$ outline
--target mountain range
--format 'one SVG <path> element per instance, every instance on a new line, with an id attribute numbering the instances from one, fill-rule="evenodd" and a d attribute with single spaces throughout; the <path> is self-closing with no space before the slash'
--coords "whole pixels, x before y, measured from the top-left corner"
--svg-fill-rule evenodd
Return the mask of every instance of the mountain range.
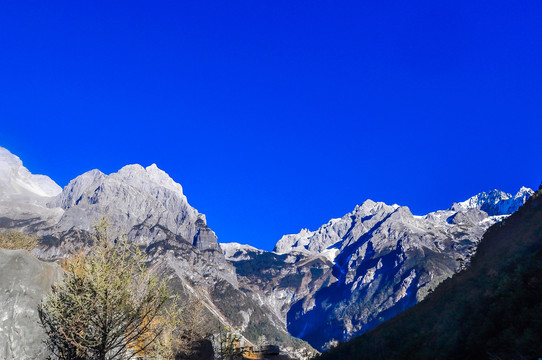
<path id="1" fill-rule="evenodd" d="M 299 234 L 284 235 L 270 252 L 235 243 L 219 244 L 216 235 L 207 225 L 206 218 L 189 204 L 181 186 L 156 166 L 129 165 L 108 176 L 96 169 L 79 176 L 62 189 L 46 176 L 30 174 L 18 157 L 0 147 L 0 229 L 39 234 L 40 242 L 33 254 L 43 261 L 54 261 L 89 247 L 93 241 L 93 224 L 104 215 L 109 219 L 115 237 L 125 236 L 145 249 L 151 266 L 168 278 L 173 289 L 184 297 L 195 296 L 202 300 L 218 325 L 239 329 L 248 340 L 254 342 L 261 336 L 293 351 L 311 347 L 296 338 L 303 339 L 319 350 L 362 333 L 409 308 L 424 298 L 440 283 L 468 265 L 485 230 L 519 208 L 534 191 L 523 187 L 514 195 L 494 190 L 454 204 L 450 208 L 421 216 L 413 215 L 407 207 L 368 200 L 341 218 L 331 220 L 315 231 L 303 230 Z M 11 322 L 0 323 L 0 337 L 6 335 L 5 347 L 0 346 L 0 354 L 13 348 L 11 329 L 29 327 L 29 318 L 12 318 Z M 10 302 L 14 310 L 23 306 Z"/>
<path id="2" fill-rule="evenodd" d="M 320 360 L 379 360 L 410 359 L 414 360 L 445 359 L 539 359 L 542 352 L 542 222 L 542 187 L 516 212 L 505 220 L 494 225 L 486 231 L 470 266 L 442 283 L 422 302 L 373 330 L 342 344 L 321 356 Z"/>
<path id="3" fill-rule="evenodd" d="M 61 259 L 80 250 L 86 251 L 93 242 L 93 225 L 104 216 L 108 219 L 113 239 L 124 236 L 141 246 L 147 252 L 149 265 L 163 276 L 168 278 L 171 289 L 183 298 L 196 297 L 204 304 L 216 328 L 238 329 L 248 341 L 255 342 L 263 334 L 270 341 L 294 353 L 310 347 L 306 343 L 290 336 L 278 318 L 240 290 L 235 269 L 222 253 L 215 234 L 206 224 L 206 218 L 189 204 L 180 185 L 176 183 L 164 172 L 154 165 L 144 168 L 138 165 L 129 165 L 110 175 L 104 174 L 98 170 L 93 170 L 79 176 L 62 189 L 46 176 L 31 174 L 23 165 L 20 159 L 5 149 L 0 148 L 0 229 L 20 231 L 40 235 L 40 243 L 32 252 L 39 260 L 50 261 Z M 20 333 L 37 326 L 37 315 L 35 309 L 27 309 L 26 304 L 35 304 L 35 294 L 31 300 L 21 296 L 4 303 L 14 314 L 23 309 L 33 316 L 11 317 L 0 325 L 0 354 L 5 354 L 5 359 L 19 359 L 42 340 L 38 337 L 27 339 L 28 347 L 20 347 L 21 343 L 14 340 L 14 333 Z M 32 288 L 33 280 L 28 278 L 26 288 Z M 3 283 L 16 284 L 13 277 Z"/>
<path id="4" fill-rule="evenodd" d="M 240 287 L 273 310 L 276 315 L 282 318 L 291 334 L 307 341 L 317 349 L 324 349 L 337 342 L 347 340 L 368 330 L 419 302 L 440 283 L 468 265 L 484 232 L 492 225 L 502 220 L 518 209 L 533 192 L 530 188 L 521 188 L 514 196 L 497 190 L 479 194 L 465 201 L 455 203 L 448 209 L 434 212 L 421 216 L 413 215 L 408 207 L 367 200 L 342 218 L 333 219 L 313 232 L 303 228 L 298 234 L 284 235 L 277 243 L 273 252 L 266 252 L 249 247 L 232 244 L 220 244 L 227 258 L 236 266 Z"/>

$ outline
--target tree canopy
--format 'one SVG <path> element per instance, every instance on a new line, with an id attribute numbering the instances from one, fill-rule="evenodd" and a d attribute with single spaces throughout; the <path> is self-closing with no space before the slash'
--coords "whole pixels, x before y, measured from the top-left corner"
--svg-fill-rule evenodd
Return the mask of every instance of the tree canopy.
<path id="1" fill-rule="evenodd" d="M 106 221 L 102 220 L 96 227 L 96 244 L 87 254 L 77 254 L 62 264 L 68 272 L 63 282 L 54 286 L 49 297 L 43 301 L 38 310 L 41 322 L 48 336 L 46 342 L 53 359 L 70 359 L 125 360 L 134 358 L 149 357 L 156 359 L 171 359 L 175 356 L 171 347 L 170 326 L 165 305 L 170 297 L 165 281 L 160 280 L 145 264 L 145 256 L 136 245 L 129 243 L 125 240 L 112 241 Z"/>

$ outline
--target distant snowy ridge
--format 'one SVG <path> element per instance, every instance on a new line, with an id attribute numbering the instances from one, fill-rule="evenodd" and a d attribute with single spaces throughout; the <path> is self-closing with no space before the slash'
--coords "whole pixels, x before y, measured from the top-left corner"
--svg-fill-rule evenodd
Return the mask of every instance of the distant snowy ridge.
<path id="1" fill-rule="evenodd" d="M 332 219 L 315 231 L 311 231 L 307 229 L 303 229 L 297 234 L 284 235 L 275 246 L 274 251 L 278 253 L 287 253 L 291 251 L 295 251 L 311 253 L 315 254 L 320 253 L 331 247 L 341 240 L 352 228 L 355 223 L 362 223 L 361 219 L 375 218 L 374 215 L 379 213 L 390 214 L 401 207 L 395 204 L 389 205 L 382 202 L 375 202 L 369 199 L 361 204 L 356 206 L 353 211 L 345 215 L 341 218 Z M 360 231 L 369 231 L 368 224 L 362 225 Z"/>
<path id="2" fill-rule="evenodd" d="M 509 215 L 518 210 L 520 206 L 524 204 L 527 199 L 534 194 L 533 190 L 522 186 L 519 191 L 514 195 L 501 191 L 496 189 L 488 192 L 483 192 L 472 197 L 463 202 L 457 203 L 452 206 L 452 209 L 471 209 L 476 208 L 486 212 L 489 216 L 502 215 Z"/>
<path id="3" fill-rule="evenodd" d="M 454 203 L 450 209 L 437 211 L 421 216 L 413 216 L 407 206 L 389 205 L 382 202 L 375 202 L 371 200 L 367 200 L 360 205 L 356 206 L 353 211 L 340 218 L 333 219 L 316 230 L 302 229 L 299 233 L 284 235 L 275 246 L 274 251 L 278 253 L 287 253 L 293 251 L 309 253 L 320 253 L 333 247 L 338 242 L 342 240 L 344 236 L 357 223 L 361 224 L 359 235 L 369 230 L 369 226 L 375 225 L 370 220 L 366 225 L 363 219 L 372 219 L 377 212 L 389 215 L 398 211 L 406 212 L 419 221 L 428 221 L 435 226 L 446 226 L 446 223 L 464 221 L 479 222 L 483 221 L 492 223 L 501 220 L 503 216 L 508 216 L 517 210 L 534 192 L 531 188 L 521 187 L 519 191 L 514 195 L 497 190 L 482 192 L 462 202 Z M 491 219 L 478 215 L 468 209 L 474 209 L 484 211 Z"/>

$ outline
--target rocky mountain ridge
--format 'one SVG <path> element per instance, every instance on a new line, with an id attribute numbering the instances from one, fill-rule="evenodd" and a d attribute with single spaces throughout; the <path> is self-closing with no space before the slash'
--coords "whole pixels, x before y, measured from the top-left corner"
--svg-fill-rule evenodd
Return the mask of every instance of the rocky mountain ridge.
<path id="1" fill-rule="evenodd" d="M 407 207 L 368 200 L 341 218 L 331 220 L 315 231 L 304 229 L 299 234 L 285 235 L 277 243 L 273 252 L 269 253 L 244 247 L 235 252 L 235 245 L 229 245 L 228 257 L 236 267 L 241 288 L 256 294 L 259 301 L 269 307 L 285 322 L 291 334 L 302 338 L 321 350 L 334 341 L 343 341 L 368 330 L 412 306 L 422 299 L 441 282 L 468 264 L 485 230 L 520 207 L 533 192 L 522 187 L 515 196 L 497 190 L 476 195 L 463 202 L 453 204 L 449 209 L 436 211 L 423 216 L 413 215 Z"/>
<path id="2" fill-rule="evenodd" d="M 317 359 L 358 360 L 388 360 L 463 359 L 467 360 L 484 359 L 538 359 L 542 351 L 542 329 L 540 325 L 542 318 L 542 185 L 535 194 L 530 197 L 522 207 L 504 221 L 496 224 L 485 232 L 470 266 L 442 283 L 420 303 L 374 329 L 335 348 Z"/>

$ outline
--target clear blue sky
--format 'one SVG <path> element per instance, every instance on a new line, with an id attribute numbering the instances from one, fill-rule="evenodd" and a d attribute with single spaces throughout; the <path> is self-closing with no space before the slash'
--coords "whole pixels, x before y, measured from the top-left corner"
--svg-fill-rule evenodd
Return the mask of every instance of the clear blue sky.
<path id="1" fill-rule="evenodd" d="M 542 1 L 531 1 L 127 1 L 35 1 L 9 0 L 0 2 L 0 144 L 21 157 L 31 172 L 47 174 L 62 186 L 76 176 L 95 167 L 109 174 L 130 163 L 156 164 L 183 185 L 190 203 L 205 215 L 222 242 L 236 241 L 270 249 L 284 233 L 298 232 L 303 226 L 313 230 L 333 217 L 340 217 L 367 198 L 409 206 L 414 213 L 421 214 L 447 207 L 478 192 L 498 188 L 512 193 L 522 185 L 537 187 L 542 179 L 541 135 L 542 115 Z"/>

